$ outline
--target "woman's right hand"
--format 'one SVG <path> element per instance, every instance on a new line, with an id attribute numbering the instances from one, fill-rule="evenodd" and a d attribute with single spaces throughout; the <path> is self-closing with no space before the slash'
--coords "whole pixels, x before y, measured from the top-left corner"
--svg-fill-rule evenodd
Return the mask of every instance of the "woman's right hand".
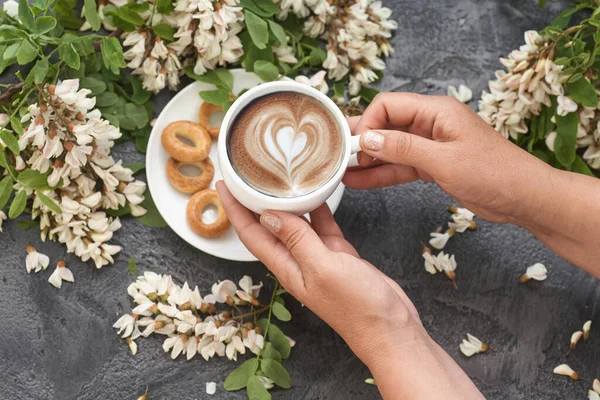
<path id="1" fill-rule="evenodd" d="M 554 169 L 510 142 L 488 125 L 470 108 L 451 97 L 427 96 L 411 93 L 382 93 L 377 95 L 361 117 L 355 117 L 349 120 L 353 134 L 362 134 L 359 161 L 362 168 L 349 171 L 343 181 L 347 186 L 357 189 L 367 189 L 390 186 L 419 179 L 437 182 L 443 190 L 477 215 L 494 222 L 513 222 L 522 218 L 523 205 L 532 203 L 536 195 L 536 187 L 550 178 Z"/>

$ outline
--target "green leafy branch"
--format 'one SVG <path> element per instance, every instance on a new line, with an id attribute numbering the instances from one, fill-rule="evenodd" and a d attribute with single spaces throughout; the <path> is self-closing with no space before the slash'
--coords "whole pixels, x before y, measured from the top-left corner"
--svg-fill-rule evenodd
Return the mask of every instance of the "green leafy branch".
<path id="1" fill-rule="evenodd" d="M 236 391 L 246 388 L 247 395 L 250 400 L 270 400 L 271 396 L 260 377 L 268 377 L 278 386 L 284 389 L 289 389 L 292 384 L 291 377 L 283 365 L 283 360 L 289 358 L 291 350 L 291 346 L 287 337 L 273 321 L 273 317 L 283 322 L 291 321 L 291 315 L 285 306 L 285 302 L 281 295 L 287 293 L 285 289 L 281 288 L 278 281 L 274 278 L 275 283 L 271 299 L 269 304 L 267 317 L 256 321 L 256 325 L 260 328 L 265 339 L 264 346 L 256 357 L 247 360 L 229 374 L 224 383 L 225 389 L 229 391 Z"/>

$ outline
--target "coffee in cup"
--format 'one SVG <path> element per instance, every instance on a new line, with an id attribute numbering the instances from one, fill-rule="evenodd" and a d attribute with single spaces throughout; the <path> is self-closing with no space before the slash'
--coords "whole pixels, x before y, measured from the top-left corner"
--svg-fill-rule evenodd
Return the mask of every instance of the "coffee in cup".
<path id="1" fill-rule="evenodd" d="M 285 198 L 302 196 L 313 192 L 329 180 L 339 168 L 344 154 L 344 134 L 338 121 L 331 111 L 321 102 L 309 95 L 293 91 L 282 91 L 264 95 L 253 100 L 238 113 L 230 126 L 227 143 L 229 158 L 236 173 L 250 186 L 256 190 L 270 196 Z"/>

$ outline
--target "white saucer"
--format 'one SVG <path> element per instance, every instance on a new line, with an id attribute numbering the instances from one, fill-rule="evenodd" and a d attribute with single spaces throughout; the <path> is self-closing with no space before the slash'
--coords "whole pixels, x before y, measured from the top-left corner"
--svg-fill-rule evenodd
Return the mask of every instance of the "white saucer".
<path id="1" fill-rule="evenodd" d="M 258 261 L 242 243 L 233 228 L 218 238 L 205 238 L 194 233 L 189 226 L 186 219 L 186 208 L 190 195 L 179 192 L 168 181 L 165 171 L 169 156 L 162 146 L 161 141 L 161 134 L 166 125 L 174 121 L 183 120 L 198 121 L 198 111 L 203 101 L 197 93 L 204 90 L 214 90 L 215 86 L 200 82 L 194 82 L 183 89 L 171 99 L 159 115 L 150 135 L 146 158 L 146 171 L 149 189 L 158 210 L 167 223 L 180 237 L 193 246 L 202 251 L 220 258 L 238 261 Z M 255 74 L 239 69 L 230 70 L 234 77 L 234 93 L 238 93 L 243 89 L 253 87 L 263 82 Z M 210 186 L 211 190 L 215 188 L 215 184 L 221 177 L 217 160 L 217 142 L 213 141 L 210 156 L 215 169 L 215 176 Z M 332 212 L 336 211 L 344 192 L 344 185 L 340 185 L 327 202 Z"/>

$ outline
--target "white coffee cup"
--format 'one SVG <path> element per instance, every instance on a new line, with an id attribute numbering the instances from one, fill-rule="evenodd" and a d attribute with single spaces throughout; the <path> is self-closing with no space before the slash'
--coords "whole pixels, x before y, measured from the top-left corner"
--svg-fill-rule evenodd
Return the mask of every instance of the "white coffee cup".
<path id="1" fill-rule="evenodd" d="M 326 201 L 340 184 L 347 167 L 355 165 L 355 160 L 351 161 L 352 155 L 360 151 L 360 135 L 352 136 L 349 126 L 344 115 L 334 102 L 326 95 L 309 86 L 292 81 L 276 81 L 259 85 L 247 91 L 234 102 L 225 115 L 220 130 L 218 142 L 218 161 L 221 173 L 225 184 L 235 198 L 248 209 L 259 214 L 266 210 L 286 211 L 298 215 L 302 215 L 315 209 Z M 251 102 L 260 97 L 274 93 L 285 92 L 297 92 L 314 98 L 330 111 L 337 121 L 340 128 L 344 147 L 342 157 L 337 170 L 328 180 L 309 193 L 295 197 L 277 197 L 265 194 L 253 188 L 240 177 L 233 168 L 228 154 L 227 145 L 229 129 L 238 114 Z"/>

